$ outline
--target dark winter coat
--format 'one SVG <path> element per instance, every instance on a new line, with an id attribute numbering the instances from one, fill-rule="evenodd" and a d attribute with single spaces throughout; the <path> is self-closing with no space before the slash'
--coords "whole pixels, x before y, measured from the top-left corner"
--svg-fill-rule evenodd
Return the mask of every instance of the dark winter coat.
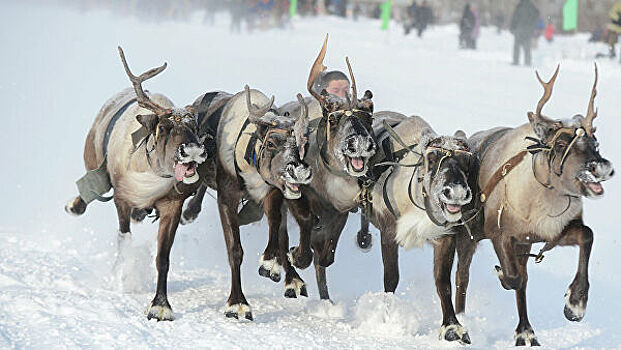
<path id="1" fill-rule="evenodd" d="M 466 5 L 462 14 L 460 24 L 460 28 L 461 36 L 465 38 L 470 38 L 474 29 L 476 24 L 476 20 L 475 16 L 470 7 L 470 5 Z"/>
<path id="2" fill-rule="evenodd" d="M 511 19 L 510 28 L 511 32 L 517 37 L 523 39 L 528 39 L 532 37 L 537 26 L 537 22 L 539 17 L 539 11 L 533 3 L 529 0 L 521 0 L 516 7 Z"/>

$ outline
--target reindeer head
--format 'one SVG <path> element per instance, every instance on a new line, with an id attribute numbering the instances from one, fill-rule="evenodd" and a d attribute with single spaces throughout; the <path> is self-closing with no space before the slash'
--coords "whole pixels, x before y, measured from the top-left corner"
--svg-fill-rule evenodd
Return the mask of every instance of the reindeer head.
<path id="1" fill-rule="evenodd" d="M 319 102 L 322 108 L 323 117 L 318 128 L 318 142 L 320 146 L 321 157 L 331 166 L 352 176 L 357 177 L 364 176 L 368 169 L 368 161 L 375 153 L 377 147 L 372 134 L 373 108 L 372 95 L 371 91 L 367 90 L 361 100 L 358 101 L 356 83 L 348 57 L 346 60 L 352 84 L 352 97 L 347 93 L 344 99 L 323 90 L 319 94 L 312 89 L 315 79 L 327 68 L 322 64 L 326 53 L 328 36 L 326 35 L 323 46 L 311 69 L 307 84 L 307 89 Z"/>
<path id="2" fill-rule="evenodd" d="M 256 166 L 259 173 L 265 181 L 281 190 L 287 199 L 297 199 L 301 197 L 299 185 L 311 183 L 312 175 L 311 167 L 303 161 L 305 151 L 307 147 L 309 123 L 308 110 L 301 95 L 296 95 L 301 106 L 300 115 L 293 117 L 286 113 L 279 117 L 271 107 L 274 101 L 274 96 L 266 106 L 258 107 L 252 104 L 250 89 L 245 86 L 247 106 L 249 113 L 249 121 L 257 125 L 256 134 L 258 138 L 259 149 L 256 155 Z"/>
<path id="3" fill-rule="evenodd" d="M 545 83 L 537 72 L 537 78 L 544 88 L 544 93 L 539 102 L 535 113 L 531 112 L 527 114 L 532 128 L 539 139 L 541 153 L 537 153 L 533 157 L 545 156 L 547 161 L 543 163 L 547 169 L 543 170 L 534 167 L 535 176 L 541 182 L 547 181 L 547 186 L 555 188 L 565 194 L 593 198 L 601 197 L 604 192 L 601 183 L 612 177 L 614 173 L 612 163 L 601 156 L 599 152 L 599 143 L 594 134 L 593 120 L 597 115 L 594 105 L 598 75 L 597 65 L 595 65 L 595 78 L 588 106 L 586 117 L 578 114 L 569 119 L 563 120 L 552 119 L 542 115 L 542 108 L 549 99 L 560 68 L 558 67 L 549 82 Z"/>
<path id="4" fill-rule="evenodd" d="M 153 169 L 159 170 L 160 175 L 174 175 L 177 181 L 182 181 L 187 184 L 195 183 L 200 178 L 196 170 L 197 166 L 209 157 L 203 144 L 206 136 L 199 137 L 197 121 L 192 107 L 166 109 L 151 100 L 141 87 L 142 82 L 153 77 L 163 71 L 167 67 L 166 62 L 160 67 L 154 68 L 138 76 L 133 75 L 128 66 L 122 48 L 118 47 L 122 62 L 136 93 L 138 103 L 140 107 L 150 110 L 154 114 L 140 115 L 135 116 L 137 120 L 146 130 L 148 135 L 145 141 L 147 152 L 148 161 Z"/>
<path id="5" fill-rule="evenodd" d="M 432 130 L 425 128 L 422 133 L 419 145 L 422 160 L 419 170 L 419 181 L 421 182 L 425 204 L 428 215 L 438 218 L 443 218 L 450 223 L 457 222 L 462 219 L 462 207 L 468 204 L 473 199 L 471 185 L 476 184 L 476 179 L 471 179 L 478 174 L 478 162 L 476 158 L 471 152 L 464 133 L 458 130 L 453 137 L 447 136 L 437 136 Z"/>

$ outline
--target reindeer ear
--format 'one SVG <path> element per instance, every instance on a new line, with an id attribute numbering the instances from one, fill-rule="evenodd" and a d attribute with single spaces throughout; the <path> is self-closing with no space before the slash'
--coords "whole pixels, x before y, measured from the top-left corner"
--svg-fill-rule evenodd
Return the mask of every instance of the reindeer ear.
<path id="1" fill-rule="evenodd" d="M 196 110 L 195 106 L 191 105 L 187 105 L 186 107 L 185 105 L 185 109 L 192 115 L 195 116 Z"/>
<path id="2" fill-rule="evenodd" d="M 552 134 L 562 127 L 562 125 L 560 122 L 541 116 L 537 117 L 536 113 L 528 112 L 527 114 L 531 127 L 539 139 L 543 140 L 547 140 Z"/>
<path id="3" fill-rule="evenodd" d="M 148 132 L 151 133 L 155 132 L 156 127 L 159 121 L 159 117 L 157 115 L 153 114 L 149 114 L 147 115 L 136 115 L 136 120 L 144 127 L 145 127 Z"/>
<path id="4" fill-rule="evenodd" d="M 466 140 L 467 138 L 466 133 L 462 130 L 458 130 L 454 133 L 454 137 L 459 139 Z"/>
<path id="5" fill-rule="evenodd" d="M 428 127 L 425 127 L 421 132 L 420 138 L 418 143 L 421 150 L 424 150 L 427 146 L 431 140 L 432 140 L 437 136 L 433 130 Z"/>
<path id="6" fill-rule="evenodd" d="M 358 107 L 361 109 L 370 113 L 373 113 L 374 107 L 374 105 L 372 99 L 373 95 L 371 91 L 370 90 L 366 90 L 361 100 L 359 100 Z"/>

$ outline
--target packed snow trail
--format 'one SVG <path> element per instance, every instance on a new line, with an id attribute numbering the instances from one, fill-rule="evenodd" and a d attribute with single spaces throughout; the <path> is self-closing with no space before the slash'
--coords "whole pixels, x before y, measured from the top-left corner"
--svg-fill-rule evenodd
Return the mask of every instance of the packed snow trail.
<path id="1" fill-rule="evenodd" d="M 5 170 L 0 173 L 4 198 L 0 219 L 0 348 L 258 348 L 427 348 L 459 346 L 437 340 L 442 314 L 432 278 L 432 247 L 400 253 L 401 280 L 395 296 L 382 293 L 382 268 L 377 230 L 373 230 L 375 245 L 366 255 L 354 247 L 359 217 L 352 215 L 340 240 L 334 265 L 328 269 L 328 281 L 334 305 L 319 301 L 312 268 L 299 272 L 309 285 L 310 298 L 284 299 L 283 287 L 257 275 L 258 261 L 267 241 L 266 221 L 241 229 L 245 255 L 242 270 L 243 287 L 256 321 L 240 323 L 223 317 L 222 310 L 229 292 L 229 267 L 214 198 L 206 196 L 202 213 L 194 224 L 180 227 L 172 250 L 168 296 L 177 319 L 172 322 L 147 321 L 144 312 L 154 294 L 156 224 L 133 225 L 134 239 L 119 258 L 116 253 L 117 216 L 113 204 L 93 203 L 79 219 L 64 214 L 63 204 L 76 193 L 74 181 L 83 174 L 82 148 L 86 133 L 104 100 L 129 85 L 115 48 L 122 44 L 138 72 L 167 60 L 169 68 L 144 87 L 167 95 L 178 105 L 188 104 L 207 90 L 239 91 L 247 84 L 277 98 L 277 105 L 294 99 L 297 92 L 304 92 L 308 70 L 326 32 L 331 33 L 326 63 L 330 69 L 345 69 L 345 55 L 350 57 L 360 90 L 373 90 L 376 109 L 422 115 L 439 133 L 452 133 L 459 128 L 469 133 L 494 126 L 516 126 L 526 122 L 526 111 L 533 110 L 542 92 L 533 72 L 535 67 L 546 77 L 560 61 L 561 72 L 545 114 L 563 119 L 586 111 L 593 76 L 592 57 L 607 48 L 600 44 L 587 44 L 587 35 L 559 36 L 551 45 L 542 42 L 534 54 L 534 68 L 510 66 L 512 36 L 483 27 L 478 51 L 458 51 L 456 25 L 433 27 L 420 39 L 402 34 L 401 28 L 393 24 L 388 33 L 378 31 L 379 21 L 361 19 L 358 23 L 329 17 L 295 19 L 293 30 L 270 30 L 232 36 L 228 31 L 228 16 L 219 16 L 215 27 L 203 25 L 199 14 L 189 23 L 164 22 L 157 24 L 103 11 L 80 13 L 69 8 L 0 3 L 0 44 L 4 53 L 0 67 L 0 103 L 3 107 L 0 147 Z M 604 184 L 607 195 L 600 201 L 585 200 L 585 221 L 596 232 L 590 267 L 591 288 L 586 317 L 582 323 L 572 323 L 563 318 L 564 295 L 577 267 L 578 248 L 558 249 L 547 253 L 543 263 L 530 266 L 528 296 L 530 319 L 541 344 L 550 348 L 621 348 L 619 250 L 616 200 L 621 194 L 617 177 Z M 511 348 L 517 319 L 513 293 L 503 290 L 491 269 L 498 262 L 487 240 L 483 242 L 473 261 L 466 314 L 459 319 L 468 329 L 475 348 Z M 621 71 L 618 61 L 602 60 L 596 105 L 600 115 L 595 121 L 603 155 L 615 162 L 621 154 L 621 139 L 617 134 Z M 297 242 L 297 227 L 290 224 L 292 244 Z"/>

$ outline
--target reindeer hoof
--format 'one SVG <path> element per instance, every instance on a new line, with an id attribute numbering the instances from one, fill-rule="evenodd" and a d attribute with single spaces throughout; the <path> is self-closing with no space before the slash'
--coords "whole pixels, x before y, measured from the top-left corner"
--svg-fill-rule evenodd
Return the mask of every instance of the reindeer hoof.
<path id="1" fill-rule="evenodd" d="M 134 208 L 131 212 L 131 217 L 132 223 L 140 223 L 145 219 L 148 214 L 147 210 L 143 209 L 138 209 Z"/>
<path id="2" fill-rule="evenodd" d="M 291 247 L 288 254 L 288 258 L 290 263 L 297 268 L 302 269 L 306 269 L 311 264 L 313 257 L 313 253 L 310 249 L 306 252 L 300 253 L 299 247 Z"/>
<path id="3" fill-rule="evenodd" d="M 174 315 L 172 310 L 169 305 L 154 305 L 151 303 L 146 312 L 148 321 L 154 318 L 158 321 L 170 321 L 174 320 Z"/>
<path id="4" fill-rule="evenodd" d="M 244 319 L 251 321 L 253 321 L 252 313 L 249 305 L 240 303 L 239 304 L 227 305 L 225 308 L 225 315 L 227 318 Z"/>
<path id="5" fill-rule="evenodd" d="M 520 333 L 515 332 L 517 333 L 514 335 L 515 342 L 515 346 L 541 346 L 536 337 L 533 330 L 531 329 L 527 329 Z"/>
<path id="6" fill-rule="evenodd" d="M 294 278 L 291 283 L 287 283 L 285 286 L 285 291 L 284 296 L 287 298 L 296 298 L 300 296 L 308 297 L 308 294 L 305 282 L 300 279 L 296 278 Z"/>
<path id="7" fill-rule="evenodd" d="M 264 260 L 264 256 L 262 255 L 259 261 L 259 275 L 263 277 L 269 278 L 275 282 L 279 282 L 281 279 L 282 270 L 282 266 L 277 260 L 277 258 L 273 258 L 268 260 Z"/>
<path id="8" fill-rule="evenodd" d="M 443 325 L 440 330 L 440 337 L 439 335 L 440 340 L 453 341 L 457 341 L 461 344 L 471 344 L 471 340 L 467 331 L 464 327 L 459 324 L 453 324 L 449 325 Z"/>
<path id="9" fill-rule="evenodd" d="M 571 297 L 572 293 L 570 288 L 565 295 L 566 303 L 564 309 L 564 314 L 566 318 L 570 321 L 577 322 L 581 321 L 584 317 L 586 309 L 585 305 L 587 301 L 583 300 L 580 300 L 576 303 L 572 303 Z"/>
<path id="10" fill-rule="evenodd" d="M 197 218 L 198 214 L 199 213 L 193 210 L 186 209 L 182 214 L 180 219 L 180 223 L 183 225 L 187 225 L 193 222 Z"/>
<path id="11" fill-rule="evenodd" d="M 369 252 L 372 247 L 373 241 L 372 239 L 372 235 L 367 231 L 360 230 L 357 234 L 356 239 L 357 246 L 361 251 L 366 252 L 364 253 Z"/>

